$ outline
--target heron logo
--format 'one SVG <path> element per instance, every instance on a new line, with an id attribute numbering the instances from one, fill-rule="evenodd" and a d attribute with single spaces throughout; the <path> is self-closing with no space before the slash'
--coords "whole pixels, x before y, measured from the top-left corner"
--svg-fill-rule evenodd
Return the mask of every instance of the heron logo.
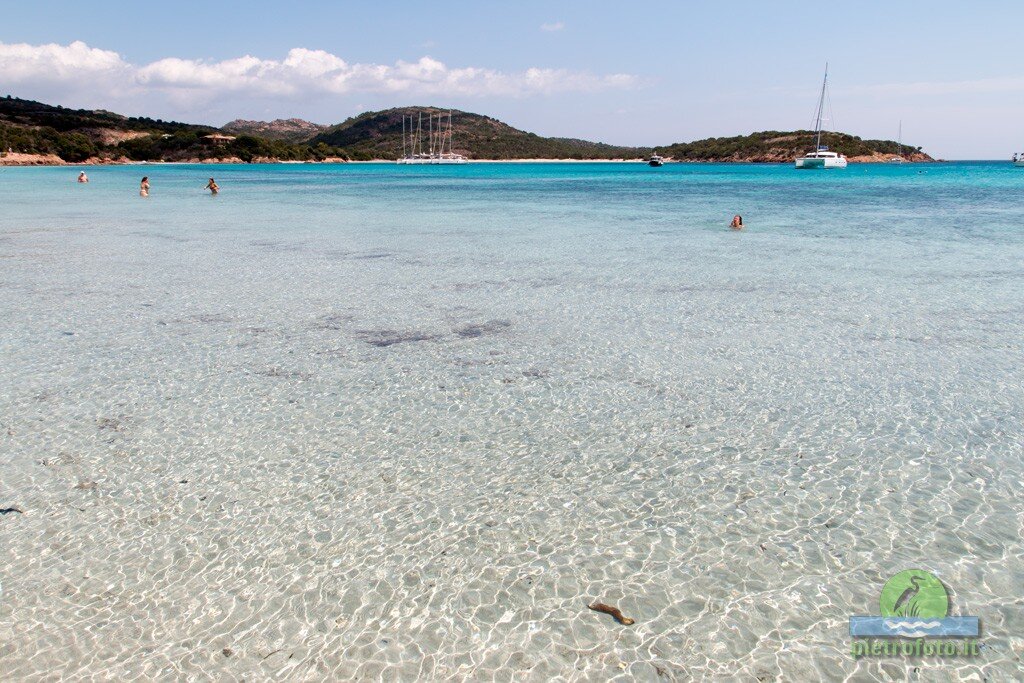
<path id="1" fill-rule="evenodd" d="M 868 655 L 883 656 L 899 655 L 934 656 L 977 656 L 979 652 L 977 640 L 968 640 L 958 643 L 948 639 L 957 638 L 977 639 L 980 631 L 979 618 L 972 616 L 949 616 L 950 602 L 945 586 L 935 575 L 921 569 L 912 569 L 899 572 L 888 580 L 882 589 L 879 601 L 880 616 L 852 616 L 849 621 L 850 635 L 861 640 L 854 640 L 852 654 L 857 657 Z M 928 637 L 946 639 L 942 641 L 928 641 Z M 914 639 L 912 643 L 895 639 Z M 887 640 L 881 641 L 870 638 L 882 638 Z"/>
<path id="2" fill-rule="evenodd" d="M 905 570 L 890 578 L 883 588 L 880 598 L 881 615 L 887 617 L 918 617 L 932 619 L 941 619 L 947 616 L 949 606 L 948 597 L 944 586 L 933 574 L 920 570 Z"/>

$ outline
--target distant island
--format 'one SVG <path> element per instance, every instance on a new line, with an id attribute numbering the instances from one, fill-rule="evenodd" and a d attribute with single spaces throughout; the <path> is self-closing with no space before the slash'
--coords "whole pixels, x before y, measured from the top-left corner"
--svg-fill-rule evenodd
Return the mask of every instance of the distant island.
<path id="1" fill-rule="evenodd" d="M 220 128 L 140 117 L 128 117 L 106 111 L 71 109 L 8 96 L 0 100 L 0 165 L 157 162 L 251 163 L 270 162 L 333 162 L 398 159 L 402 150 L 402 115 L 423 116 L 424 126 L 430 114 L 447 113 L 448 109 L 418 106 L 367 112 L 330 127 L 298 119 L 263 121 L 234 120 Z M 452 109 L 453 151 L 477 160 L 640 160 L 656 152 L 670 160 L 682 162 L 789 162 L 814 147 L 811 131 L 765 131 L 743 136 L 707 139 L 652 148 L 619 146 L 571 138 L 544 137 L 515 128 L 488 116 Z M 844 133 L 827 133 L 822 141 L 854 162 L 882 162 L 897 154 L 898 143 L 888 140 L 866 140 Z M 933 161 L 920 147 L 902 145 L 903 157 L 909 161 Z"/>
<path id="2" fill-rule="evenodd" d="M 791 132 L 775 131 L 756 132 L 745 136 L 712 138 L 686 143 L 678 143 L 658 148 L 659 154 L 680 161 L 778 163 L 783 162 L 787 163 L 813 149 L 815 145 L 814 131 L 800 130 Z M 852 162 L 886 162 L 899 153 L 907 161 L 921 162 L 935 160 L 919 148 L 889 140 L 865 140 L 849 134 L 834 132 L 822 133 L 822 143 L 831 150 L 844 155 Z"/>

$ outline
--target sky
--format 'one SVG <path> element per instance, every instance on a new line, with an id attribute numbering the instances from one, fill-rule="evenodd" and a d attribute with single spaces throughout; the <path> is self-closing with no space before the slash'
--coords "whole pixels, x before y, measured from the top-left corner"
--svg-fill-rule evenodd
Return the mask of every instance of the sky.
<path id="1" fill-rule="evenodd" d="M 1001 159 L 1024 149 L 1024 2 L 974 0 L 822 2 L 674 1 L 491 1 L 375 2 L 314 1 L 270 2 L 131 2 L 35 0 L 5 7 L 0 25 L 0 93 L 57 104 L 216 125 L 235 119 L 299 118 L 333 124 L 367 110 L 409 105 L 433 105 L 483 113 L 539 135 L 586 138 L 615 144 L 653 146 L 708 137 L 811 127 L 825 63 L 829 62 L 831 111 L 826 127 L 869 138 L 895 139 L 901 120 L 904 141 L 943 159 Z"/>

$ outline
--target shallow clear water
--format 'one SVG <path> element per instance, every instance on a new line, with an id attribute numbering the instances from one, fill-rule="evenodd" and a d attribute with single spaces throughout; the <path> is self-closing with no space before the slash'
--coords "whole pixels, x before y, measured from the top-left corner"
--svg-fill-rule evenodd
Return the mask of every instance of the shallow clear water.
<path id="1" fill-rule="evenodd" d="M 1024 513 L 1020 504 L 1024 402 L 1024 171 L 1002 164 L 852 166 L 844 172 L 802 173 L 779 165 L 481 164 L 433 169 L 392 165 L 96 167 L 87 186 L 74 184 L 77 169 L 0 169 L 0 506 L 24 510 L 0 516 L 0 678 L 319 678 L 640 679 L 713 677 L 770 680 L 1009 680 L 1024 676 Z M 935 572 L 950 591 L 954 613 L 982 617 L 983 651 L 976 660 L 853 659 L 847 617 L 874 613 L 886 578 L 912 566 Z M 594 599 L 617 605 L 637 623 L 627 628 L 585 607 Z M 201 190 L 212 173 L 223 189 L 214 199 Z M 733 213 L 744 214 L 746 232 L 725 229 Z M 152 178 L 152 197 L 136 196 L 141 175 Z"/>

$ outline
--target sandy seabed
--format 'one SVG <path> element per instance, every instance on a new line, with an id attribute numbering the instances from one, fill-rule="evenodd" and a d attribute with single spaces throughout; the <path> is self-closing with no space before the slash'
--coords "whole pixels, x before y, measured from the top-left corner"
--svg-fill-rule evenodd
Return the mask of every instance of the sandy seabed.
<path id="1" fill-rule="evenodd" d="M 222 196 L 184 201 L 173 192 L 197 192 L 186 168 L 156 178 L 149 203 L 114 188 L 134 180 L 134 170 L 88 189 L 42 184 L 46 192 L 93 192 L 85 206 L 14 201 L 0 227 L 4 386 L 0 401 L 0 508 L 18 508 L 0 515 L 0 680 L 346 679 L 1009 680 L 1020 674 L 1023 569 L 1019 494 L 1022 393 L 1019 240 L 995 245 L 954 235 L 928 244 L 907 233 L 845 240 L 760 221 L 744 235 L 701 229 L 692 208 L 655 196 L 639 214 L 594 180 L 501 180 L 525 193 L 549 192 L 543 201 L 422 181 L 438 204 L 417 214 L 401 193 L 384 196 L 379 175 L 310 178 L 339 189 L 304 195 L 286 179 L 264 176 L 262 195 L 242 189 L 247 176 L 218 173 Z M 947 583 L 957 612 L 983 617 L 983 651 L 978 660 L 853 659 L 846 618 L 875 611 L 881 586 L 895 570 L 923 565 Z M 617 606 L 637 623 L 627 627 L 586 607 L 596 599 Z M 601 192 L 589 207 L 576 192 Z"/>

